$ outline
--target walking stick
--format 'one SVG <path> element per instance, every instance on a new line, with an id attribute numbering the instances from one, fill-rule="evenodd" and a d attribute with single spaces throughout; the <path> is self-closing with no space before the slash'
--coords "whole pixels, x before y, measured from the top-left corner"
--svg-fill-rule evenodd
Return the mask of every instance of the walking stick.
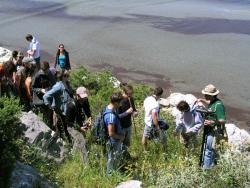
<path id="1" fill-rule="evenodd" d="M 206 149 L 207 137 L 208 132 L 207 129 L 209 128 L 204 127 L 204 129 L 202 141 L 201 151 L 199 165 L 200 166 L 202 167 L 204 163 L 204 158 Z"/>
<path id="2" fill-rule="evenodd" d="M 134 127 L 134 130 L 137 137 L 137 132 L 134 119 L 133 114 L 132 117 L 132 123 Z M 128 98 L 130 106 L 131 107 L 133 108 L 130 97 Z"/>

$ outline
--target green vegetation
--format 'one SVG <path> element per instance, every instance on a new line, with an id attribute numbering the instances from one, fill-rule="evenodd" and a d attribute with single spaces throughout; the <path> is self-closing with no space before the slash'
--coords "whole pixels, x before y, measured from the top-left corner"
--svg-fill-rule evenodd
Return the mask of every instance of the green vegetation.
<path id="1" fill-rule="evenodd" d="M 22 109 L 18 106 L 19 101 L 12 98 L 11 99 L 5 98 L 0 98 L 0 187 L 5 184 L 4 180 L 6 180 L 6 174 L 8 174 L 12 167 L 14 161 L 19 158 L 20 152 L 19 146 L 22 141 L 20 138 L 21 136 L 22 130 L 21 126 L 17 125 L 19 124 L 19 117 L 21 110 Z"/>
<path id="2" fill-rule="evenodd" d="M 130 150 L 133 160 L 129 161 L 121 168 L 119 172 L 115 173 L 110 177 L 106 177 L 106 157 L 101 146 L 88 143 L 89 153 L 89 159 L 87 163 L 83 163 L 80 158 L 79 154 L 75 154 L 60 167 L 57 176 L 59 180 L 63 182 L 62 186 L 67 187 L 113 187 L 119 183 L 131 179 L 136 179 L 142 181 L 145 187 L 234 187 L 245 187 L 250 186 L 250 178 L 249 173 L 250 169 L 249 161 L 239 154 L 232 154 L 228 152 L 223 154 L 219 163 L 214 169 L 205 171 L 198 166 L 200 147 L 191 152 L 185 149 L 183 145 L 172 135 L 173 128 L 175 127 L 173 118 L 167 114 L 163 114 L 162 118 L 166 119 L 170 126 L 168 133 L 168 149 L 165 153 L 160 143 L 151 141 L 149 145 L 149 152 L 144 153 L 141 145 L 141 141 L 144 125 L 142 103 L 145 97 L 151 93 L 151 89 L 148 85 L 134 85 L 136 103 L 140 116 L 134 119 L 134 126 L 136 126 L 136 135 L 133 127 L 133 134 L 132 145 Z M 83 68 L 74 72 L 71 77 L 74 87 L 83 85 L 90 89 L 91 94 L 90 99 L 93 113 L 99 112 L 102 108 L 109 103 L 109 96 L 115 89 L 111 88 L 110 77 L 113 75 L 109 72 L 95 73 L 91 73 Z M 90 134 L 86 134 L 87 139 L 90 138 Z"/>
<path id="3" fill-rule="evenodd" d="M 88 143 L 87 147 L 89 151 L 87 163 L 82 161 L 79 153 L 73 153 L 64 163 L 59 166 L 57 164 L 43 160 L 39 154 L 39 149 L 25 145 L 19 148 L 21 151 L 21 160 L 34 166 L 50 180 L 57 183 L 62 187 L 114 187 L 121 182 L 131 179 L 136 179 L 142 181 L 145 187 L 236 187 L 250 187 L 250 167 L 249 160 L 240 154 L 234 154 L 227 152 L 221 154 L 221 159 L 216 167 L 210 170 L 202 170 L 198 165 L 200 147 L 191 152 L 185 149 L 183 145 L 172 135 L 173 128 L 175 127 L 173 118 L 169 115 L 163 112 L 162 118 L 166 119 L 170 126 L 168 133 L 168 147 L 167 151 L 163 151 L 160 143 L 152 141 L 149 144 L 149 152 L 144 153 L 141 144 L 141 139 L 144 127 L 142 103 L 144 99 L 151 91 L 150 86 L 138 84 L 134 86 L 135 92 L 135 97 L 139 113 L 138 117 L 134 119 L 133 123 L 136 128 L 136 134 L 133 126 L 133 133 L 132 144 L 130 150 L 132 156 L 132 160 L 127 162 L 121 169 L 110 177 L 106 177 L 106 156 L 101 146 L 90 143 Z M 91 73 L 83 67 L 71 73 L 71 81 L 74 88 L 82 85 L 89 89 L 90 93 L 89 99 L 93 114 L 100 112 L 103 107 L 109 103 L 109 95 L 118 88 L 113 88 L 110 80 L 111 72 Z M 0 99 L 0 112 L 1 132 L 3 126 L 4 130 L 0 135 L 7 131 L 7 125 L 12 129 L 17 126 L 16 124 L 20 110 L 15 101 L 4 99 Z M 15 144 L 14 133 L 9 131 L 12 136 L 10 140 L 7 144 Z M 86 135 L 86 139 L 91 140 L 89 131 Z M 6 119 L 7 113 L 12 115 L 10 120 Z M 1 163 L 3 158 L 1 154 Z M 6 148 L 4 151 L 8 153 Z M 1 107 L 4 103 L 4 108 Z"/>

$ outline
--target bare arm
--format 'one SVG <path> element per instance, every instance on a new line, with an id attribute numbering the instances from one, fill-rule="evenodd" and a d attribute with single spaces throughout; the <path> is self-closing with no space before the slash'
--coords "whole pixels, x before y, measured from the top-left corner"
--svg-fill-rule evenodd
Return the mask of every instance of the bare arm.
<path id="1" fill-rule="evenodd" d="M 208 105 L 210 104 L 210 101 L 205 99 L 200 98 L 196 100 L 196 103 L 200 103 L 198 102 L 204 103 Z"/>
<path id="2" fill-rule="evenodd" d="M 115 133 L 114 126 L 113 124 L 108 124 L 108 132 L 109 136 L 113 138 L 114 139 L 118 139 L 122 141 L 123 139 L 124 141 L 124 135 L 123 134 L 119 134 Z"/>
<path id="3" fill-rule="evenodd" d="M 155 128 L 159 130 L 160 129 L 158 121 L 158 116 L 157 112 L 154 112 L 153 110 L 152 114 L 153 124 L 154 122 Z"/>
<path id="4" fill-rule="evenodd" d="M 30 50 L 29 49 L 28 54 L 29 56 L 33 56 L 35 54 L 36 50 L 34 49 Z"/>

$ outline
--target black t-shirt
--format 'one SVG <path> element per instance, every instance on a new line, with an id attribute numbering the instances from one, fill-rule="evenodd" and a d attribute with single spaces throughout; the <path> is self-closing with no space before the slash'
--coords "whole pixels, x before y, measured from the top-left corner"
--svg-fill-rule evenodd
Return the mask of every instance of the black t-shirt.
<path id="1" fill-rule="evenodd" d="M 90 105 L 89 104 L 87 96 L 86 98 L 82 98 L 79 100 L 74 100 L 74 102 L 70 102 L 69 100 L 67 107 L 67 117 L 69 121 L 69 122 L 74 123 L 76 121 L 77 124 L 81 126 L 82 126 L 86 118 L 85 119 L 85 114 L 88 118 L 91 117 Z"/>
<path id="2" fill-rule="evenodd" d="M 126 112 L 126 110 L 128 110 L 131 106 L 133 109 L 133 111 L 137 111 L 136 110 L 134 103 L 134 100 L 131 96 L 130 100 L 130 102 L 128 98 L 123 98 L 121 102 L 121 104 L 119 108 L 119 114 Z M 131 118 L 131 114 L 128 115 L 122 118 L 120 118 L 121 125 L 123 128 L 127 128 L 131 126 L 132 124 Z"/>

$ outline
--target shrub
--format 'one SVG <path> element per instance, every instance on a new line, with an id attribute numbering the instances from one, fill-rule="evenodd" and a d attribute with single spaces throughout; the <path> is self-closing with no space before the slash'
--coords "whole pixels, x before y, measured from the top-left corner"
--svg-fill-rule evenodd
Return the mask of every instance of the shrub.
<path id="1" fill-rule="evenodd" d="M 18 105 L 19 101 L 13 98 L 0 98 L 0 152 L 0 176 L 6 176 L 11 167 L 14 162 L 18 158 L 20 154 L 19 145 L 21 141 L 20 138 L 22 132 L 21 127 L 19 124 L 19 116 L 21 111 L 21 107 Z"/>

